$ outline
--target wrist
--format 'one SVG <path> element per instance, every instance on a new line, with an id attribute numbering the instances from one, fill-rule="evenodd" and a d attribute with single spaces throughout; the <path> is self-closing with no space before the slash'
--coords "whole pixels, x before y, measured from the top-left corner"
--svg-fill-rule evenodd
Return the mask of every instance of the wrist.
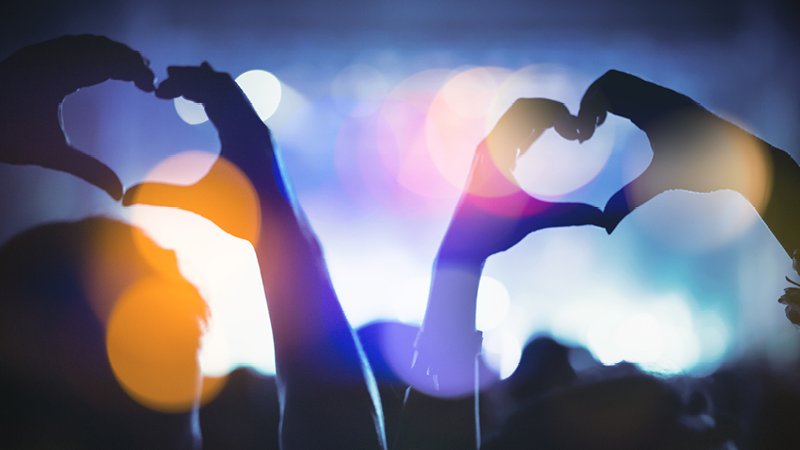
<path id="1" fill-rule="evenodd" d="M 473 273 L 475 272 L 480 273 L 482 270 L 488 256 L 484 256 L 468 250 L 456 249 L 441 246 L 434 261 L 434 269 L 441 268 L 448 268 L 459 269 L 463 271 Z"/>

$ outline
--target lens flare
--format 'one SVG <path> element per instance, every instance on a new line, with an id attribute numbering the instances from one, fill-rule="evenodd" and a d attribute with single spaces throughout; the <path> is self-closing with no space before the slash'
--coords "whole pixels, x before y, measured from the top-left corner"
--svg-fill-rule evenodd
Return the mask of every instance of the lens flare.
<path id="1" fill-rule="evenodd" d="M 194 287 L 187 282 L 179 283 L 159 277 L 151 277 L 141 280 L 124 293 L 114 307 L 109 320 L 106 335 L 106 347 L 112 369 L 119 382 L 129 395 L 140 403 L 152 409 L 165 412 L 179 412 L 191 410 L 201 395 L 208 395 L 218 392 L 220 380 L 210 380 L 204 391 L 197 355 L 208 314 L 206 305 Z"/>

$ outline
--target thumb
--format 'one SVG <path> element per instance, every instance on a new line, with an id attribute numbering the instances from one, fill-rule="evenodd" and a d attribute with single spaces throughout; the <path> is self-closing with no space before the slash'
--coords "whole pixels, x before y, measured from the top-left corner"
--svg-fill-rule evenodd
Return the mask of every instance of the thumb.
<path id="1" fill-rule="evenodd" d="M 620 222 L 629 214 L 634 210 L 659 194 L 668 190 L 676 189 L 677 187 L 669 183 L 668 177 L 660 176 L 657 175 L 658 169 L 652 164 L 642 174 L 614 194 L 607 203 L 604 209 L 604 218 L 606 231 L 611 234 Z"/>
<path id="2" fill-rule="evenodd" d="M 140 204 L 156 206 L 175 207 L 185 209 L 189 209 L 192 195 L 190 186 L 185 186 L 162 183 L 146 182 L 134 186 L 128 189 L 122 198 L 123 206 L 131 206 L 136 204 Z"/>
<path id="3" fill-rule="evenodd" d="M 599 227 L 606 228 L 606 219 L 604 213 L 598 208 L 594 206 L 582 203 L 550 203 L 538 202 L 540 210 L 527 216 L 523 221 L 524 233 L 528 234 L 541 229 L 561 227 L 589 225 L 594 225 Z"/>
<path id="4" fill-rule="evenodd" d="M 93 157 L 65 144 L 63 148 L 49 153 L 45 159 L 35 162 L 34 164 L 47 168 L 61 171 L 72 174 L 105 191 L 113 198 L 118 201 L 122 198 L 123 190 L 122 184 L 115 172 L 106 165 Z"/>

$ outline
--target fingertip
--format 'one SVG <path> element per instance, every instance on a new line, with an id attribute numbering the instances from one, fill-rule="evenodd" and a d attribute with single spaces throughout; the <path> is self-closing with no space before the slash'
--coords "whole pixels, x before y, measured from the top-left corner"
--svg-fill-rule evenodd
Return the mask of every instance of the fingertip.
<path id="1" fill-rule="evenodd" d="M 616 222 L 612 224 L 607 223 L 605 227 L 604 227 L 608 235 L 611 235 L 617 226 L 618 224 L 618 222 Z"/>
<path id="2" fill-rule="evenodd" d="M 168 78 L 161 82 L 154 90 L 156 97 L 164 99 L 173 99 L 181 95 L 178 91 L 174 78 Z"/>
<path id="3" fill-rule="evenodd" d="M 119 201 L 123 198 L 123 188 L 121 184 L 122 183 L 119 183 L 112 186 L 111 186 L 107 189 L 106 190 L 113 199 L 118 202 Z"/>
<path id="4" fill-rule="evenodd" d="M 135 204 L 135 200 L 138 189 L 140 185 L 135 185 L 127 190 L 124 194 L 122 198 L 122 206 L 130 206 Z"/>
<path id="5" fill-rule="evenodd" d="M 146 72 L 141 76 L 135 79 L 134 84 L 141 90 L 148 93 L 156 91 L 155 81 L 156 83 L 156 78 L 153 72 L 148 68 Z"/>

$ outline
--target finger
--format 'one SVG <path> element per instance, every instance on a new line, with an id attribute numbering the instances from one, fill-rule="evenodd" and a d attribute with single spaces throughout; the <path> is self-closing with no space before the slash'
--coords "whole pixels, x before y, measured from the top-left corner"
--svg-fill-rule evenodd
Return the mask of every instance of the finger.
<path id="1" fill-rule="evenodd" d="M 550 227 L 561 227 L 572 226 L 593 225 L 604 228 L 606 224 L 606 219 L 602 210 L 594 206 L 582 203 L 556 203 L 543 212 L 544 217 Z"/>
<path id="2" fill-rule="evenodd" d="M 568 140 L 575 140 L 580 138 L 579 121 L 577 117 L 567 113 L 564 115 L 559 116 L 554 125 L 554 129 L 564 138 Z"/>
<path id="3" fill-rule="evenodd" d="M 207 103 L 221 99 L 237 87 L 234 81 L 227 73 L 215 72 L 208 63 L 204 63 L 200 66 L 168 66 L 168 78 L 159 85 L 155 93 L 159 98 L 170 99 L 181 96 L 198 103 Z"/>
<path id="4" fill-rule="evenodd" d="M 534 129 L 533 133 L 520 145 L 519 150 L 520 148 L 519 156 L 522 156 L 532 145 L 543 133 L 547 129 L 543 128 Z"/>
<path id="5" fill-rule="evenodd" d="M 46 168 L 62 171 L 76 176 L 104 190 L 113 198 L 118 201 L 122 198 L 123 189 L 122 184 L 117 175 L 106 165 L 95 158 L 69 146 L 65 145 L 64 148 L 60 149 L 49 154 L 46 160 L 35 163 Z"/>
<path id="6" fill-rule="evenodd" d="M 602 211 L 598 208 L 591 205 L 580 203 L 547 203 L 535 201 L 539 204 L 539 211 L 520 221 L 521 229 L 517 237 L 520 241 L 526 235 L 542 229 L 573 226 L 594 225 L 602 228 L 606 228 L 606 220 Z"/>
<path id="7" fill-rule="evenodd" d="M 606 230 L 610 235 L 621 221 L 629 214 L 637 208 L 661 193 L 676 188 L 668 183 L 664 178 L 656 175 L 656 168 L 651 165 L 645 172 L 622 188 L 609 199 L 604 209 L 605 223 Z"/>
<path id="8" fill-rule="evenodd" d="M 103 36 L 87 35 L 67 36 L 49 42 L 48 46 L 40 50 L 38 57 L 51 67 L 60 89 L 60 94 L 66 95 L 78 89 L 98 84 L 111 79 L 134 82 L 137 87 L 147 92 L 155 90 L 154 82 L 155 77 L 149 66 L 149 62 L 138 52 L 123 44 Z"/>
<path id="9" fill-rule="evenodd" d="M 587 140 L 593 135 L 596 127 L 601 125 L 605 120 L 609 106 L 601 87 L 597 85 L 597 81 L 588 88 L 581 101 L 581 104 L 577 118 L 577 126 L 580 142 Z"/>
<path id="10" fill-rule="evenodd" d="M 137 204 L 168 207 L 177 207 L 185 209 L 191 194 L 191 187 L 162 183 L 147 182 L 130 187 L 125 193 L 122 199 L 123 206 L 131 206 Z"/>
<path id="11" fill-rule="evenodd" d="M 593 83 L 588 89 L 582 100 L 579 116 L 586 127 L 594 120 L 596 127 L 600 125 L 605 116 L 603 112 L 608 112 L 628 119 L 641 129 L 648 132 L 650 125 L 679 110 L 701 108 L 694 100 L 682 94 L 630 74 L 614 70 L 610 70 Z"/>
<path id="12" fill-rule="evenodd" d="M 551 127 L 558 121 L 563 121 L 565 117 L 569 116 L 569 111 L 563 103 L 543 98 L 520 98 L 505 112 L 487 138 L 495 160 L 504 162 L 500 166 L 504 169 L 509 169 L 513 166 L 517 156 L 516 150 L 520 148 L 520 154 L 524 153 L 532 144 L 546 129 Z"/>
<path id="13" fill-rule="evenodd" d="M 111 79 L 134 82 L 137 87 L 147 92 L 155 91 L 154 81 L 155 77 L 149 66 L 149 61 L 138 52 L 123 44 L 102 36 L 82 35 L 77 38 L 84 38 L 87 42 L 87 47 L 93 48 L 100 58 L 97 57 L 100 75 Z"/>
<path id="14" fill-rule="evenodd" d="M 626 188 L 621 189 L 612 196 L 607 203 L 604 209 L 605 219 L 605 226 L 606 230 L 609 235 L 615 230 L 618 225 L 633 209 L 630 205 L 626 193 Z"/>

